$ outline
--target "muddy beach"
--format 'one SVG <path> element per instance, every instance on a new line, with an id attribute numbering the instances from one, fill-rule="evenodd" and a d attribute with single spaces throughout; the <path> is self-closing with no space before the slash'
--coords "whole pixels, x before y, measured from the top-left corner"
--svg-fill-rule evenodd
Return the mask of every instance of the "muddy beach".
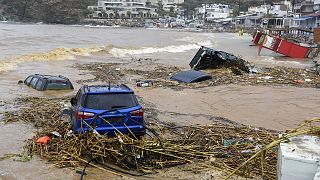
<path id="1" fill-rule="evenodd" d="M 101 36 L 98 46 L 108 42 L 115 44 L 98 52 L 83 52 L 72 57 L 67 60 L 51 60 L 41 61 L 35 58 L 31 60 L 15 61 L 17 67 L 8 72 L 1 72 L 1 100 L 0 107 L 1 117 L 5 116 L 2 112 L 20 109 L 22 104 L 15 100 L 20 97 L 25 98 L 41 97 L 46 99 L 66 97 L 65 103 L 69 103 L 67 99 L 75 95 L 76 91 L 70 92 L 38 92 L 32 89 L 15 84 L 19 80 L 23 79 L 30 73 L 62 74 L 72 79 L 76 90 L 84 84 L 119 83 L 125 83 L 135 90 L 146 110 L 147 118 L 152 122 L 158 122 L 166 126 L 206 126 L 218 122 L 227 124 L 260 127 L 277 131 L 282 131 L 293 128 L 303 121 L 319 116 L 320 103 L 319 92 L 319 79 L 310 68 L 313 64 L 309 61 L 303 62 L 289 62 L 268 52 L 262 52 L 263 56 L 257 57 L 256 52 L 252 47 L 248 48 L 250 37 L 240 37 L 230 34 L 213 35 L 204 33 L 192 33 L 168 31 L 162 33 L 160 37 L 154 35 L 160 33 L 147 30 L 143 38 L 138 30 L 131 33 L 140 34 L 139 42 L 127 35 L 122 39 L 113 38 L 107 32 L 119 37 L 128 30 L 121 30 L 113 32 L 115 30 L 95 29 L 93 31 Z M 34 138 L 44 125 L 40 123 L 36 126 L 31 122 L 25 123 L 15 118 L 6 124 L 2 120 L 0 128 L 6 133 L 1 138 L 1 149 L 0 157 L 6 157 L 0 161 L 0 179 L 79 179 L 80 175 L 76 173 L 77 167 L 60 169 L 54 166 L 52 162 L 40 158 L 37 154 L 29 161 L 19 156 L 5 156 L 9 154 L 21 154 L 26 144 L 25 140 Z M 240 55 L 245 59 L 263 68 L 263 73 L 251 75 L 247 74 L 237 75 L 229 69 L 204 70 L 213 77 L 214 79 L 194 84 L 185 84 L 172 81 L 168 78 L 180 70 L 187 70 L 189 61 L 199 46 L 194 44 L 207 41 L 212 40 L 203 44 Z M 202 166 L 203 164 L 193 163 L 160 170 L 151 178 L 162 179 L 220 179 L 228 174 L 212 167 Z M 50 41 L 62 42 L 64 47 L 74 47 L 78 42 L 83 47 L 96 43 L 96 34 L 90 33 L 92 29 L 71 27 L 80 30 L 78 35 L 60 33 L 51 39 L 50 33 L 45 33 L 48 42 L 48 46 L 38 47 L 40 52 L 57 48 L 57 44 L 51 45 Z M 112 172 L 90 167 L 85 178 L 92 179 L 101 179 L 107 177 L 111 179 L 140 179 L 144 177 L 114 175 Z M 152 80 L 155 84 L 151 87 L 136 87 L 136 80 Z M 22 54 L 31 54 L 34 49 L 28 50 L 27 47 L 18 47 L 25 50 Z M 62 47 L 63 55 L 69 55 L 70 50 L 64 51 Z M 46 29 L 46 25 L 27 29 L 39 28 Z M 15 54 L 12 47 L 7 54 Z M 58 27 L 64 31 L 70 27 Z M 84 48 L 89 51 L 97 48 Z"/>

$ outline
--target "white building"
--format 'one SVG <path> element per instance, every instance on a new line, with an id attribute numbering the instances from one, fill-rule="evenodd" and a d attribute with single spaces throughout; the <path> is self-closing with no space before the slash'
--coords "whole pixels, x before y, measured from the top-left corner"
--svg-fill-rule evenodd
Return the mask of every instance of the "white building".
<path id="1" fill-rule="evenodd" d="M 199 16 L 203 19 L 205 19 L 208 21 L 214 20 L 217 19 L 223 19 L 229 17 L 230 17 L 231 13 L 232 13 L 232 9 L 229 8 L 229 5 L 221 4 L 203 4 L 202 7 L 198 8 L 197 9 L 198 18 Z"/>
<path id="2" fill-rule="evenodd" d="M 177 13 L 180 14 L 182 13 L 181 5 L 184 3 L 184 0 L 161 0 L 161 1 L 163 5 L 163 10 L 167 12 L 170 12 L 172 10 Z"/>
<path id="3" fill-rule="evenodd" d="M 314 0 L 314 10 L 317 14 L 318 13 L 320 12 L 320 0 Z"/>
<path id="4" fill-rule="evenodd" d="M 268 14 L 274 17 L 284 17 L 288 16 L 292 9 L 291 2 L 286 0 L 287 1 L 285 1 L 281 3 L 275 3 L 272 5 L 266 5 L 266 4 L 256 7 L 249 7 L 248 10 L 248 14 L 258 14 L 256 15 L 264 14 L 262 15 Z"/>
<path id="5" fill-rule="evenodd" d="M 93 13 L 90 15 L 88 15 L 92 18 L 104 18 L 115 19 L 136 18 L 156 18 L 158 17 L 157 8 L 147 7 L 146 6 L 146 2 L 149 0 L 98 0 L 98 2 L 97 6 L 88 6 L 88 9 Z"/>
<path id="6" fill-rule="evenodd" d="M 270 7 L 269 14 L 273 16 L 281 17 L 285 17 L 288 16 L 288 13 L 291 12 L 292 8 L 291 7 L 291 3 L 287 1 L 286 1 L 282 3 L 276 3 L 272 6 Z"/>
<path id="7" fill-rule="evenodd" d="M 294 14 L 297 16 L 295 17 L 303 16 L 314 13 L 314 9 L 315 3 L 314 5 L 314 0 L 305 0 L 298 2 L 297 4 L 297 1 L 294 5 L 293 10 L 294 8 Z"/>
<path id="8" fill-rule="evenodd" d="M 270 5 L 260 5 L 262 6 L 254 7 L 249 7 L 248 10 L 248 14 L 266 14 L 268 13 L 268 9 L 270 9 Z"/>

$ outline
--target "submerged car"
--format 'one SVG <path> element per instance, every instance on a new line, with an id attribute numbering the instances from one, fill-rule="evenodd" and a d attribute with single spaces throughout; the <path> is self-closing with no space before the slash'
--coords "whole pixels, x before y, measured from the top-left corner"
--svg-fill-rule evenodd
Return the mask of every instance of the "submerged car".
<path id="1" fill-rule="evenodd" d="M 63 76 L 59 75 L 60 76 L 44 75 L 38 74 L 34 74 L 29 76 L 25 79 L 24 84 L 26 84 L 28 86 L 40 91 L 51 90 L 72 90 L 74 89 L 72 84 L 69 79 Z"/>
<path id="2" fill-rule="evenodd" d="M 144 118 L 144 111 L 142 107 L 138 102 L 133 90 L 131 90 L 127 85 L 96 85 L 94 86 L 84 86 L 80 88 L 76 96 L 71 99 L 71 115 L 73 131 L 76 133 L 83 133 L 87 131 L 95 130 L 100 134 L 106 134 L 111 137 L 120 132 L 124 134 L 134 135 L 137 137 L 142 137 L 146 132 Z"/>

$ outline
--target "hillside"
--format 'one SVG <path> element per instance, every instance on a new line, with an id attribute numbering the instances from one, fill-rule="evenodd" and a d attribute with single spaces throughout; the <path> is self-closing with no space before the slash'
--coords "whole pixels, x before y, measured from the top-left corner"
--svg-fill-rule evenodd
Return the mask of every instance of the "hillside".
<path id="1" fill-rule="evenodd" d="M 3 10 L 2 15 L 6 17 L 11 20 L 21 21 L 36 22 L 42 21 L 46 23 L 54 23 L 71 24 L 76 23 L 86 15 L 87 9 L 86 11 L 88 5 L 92 5 L 96 4 L 96 0 L 0 0 L 0 6 Z"/>

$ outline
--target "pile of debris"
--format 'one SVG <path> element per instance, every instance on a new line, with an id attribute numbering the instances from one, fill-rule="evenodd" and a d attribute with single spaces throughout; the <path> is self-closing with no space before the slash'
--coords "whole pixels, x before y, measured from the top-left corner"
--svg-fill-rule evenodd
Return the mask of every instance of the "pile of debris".
<path id="1" fill-rule="evenodd" d="M 136 84 L 136 82 L 142 82 L 146 81 L 154 87 L 167 87 L 178 90 L 186 88 L 199 88 L 230 84 L 249 85 L 279 85 L 315 88 L 320 88 L 320 77 L 317 73 L 317 68 L 304 69 L 300 68 L 279 67 L 259 68 L 252 65 L 241 58 L 222 51 L 218 51 L 205 47 L 201 47 L 189 64 L 192 70 L 186 71 L 181 71 L 181 68 L 174 66 L 169 66 L 158 63 L 153 59 L 132 59 L 131 61 L 124 63 L 94 63 L 82 65 L 76 65 L 73 67 L 83 70 L 90 71 L 91 74 L 95 76 L 93 79 L 85 80 L 79 83 L 99 81 L 132 84 Z"/>
<path id="2" fill-rule="evenodd" d="M 320 74 L 320 60 L 317 60 L 315 64 L 316 64 L 316 72 L 319 76 Z"/>
<path id="3" fill-rule="evenodd" d="M 83 134 L 74 134 L 70 132 L 70 122 L 61 119 L 60 114 L 66 98 L 49 99 L 43 98 L 28 98 L 24 99 L 18 99 L 19 103 L 23 103 L 28 106 L 15 113 L 7 113 L 5 120 L 8 122 L 18 119 L 35 125 L 39 128 L 35 137 L 29 141 L 25 147 L 31 155 L 38 155 L 60 167 L 75 167 L 82 163 L 92 161 L 108 167 L 112 167 L 116 166 L 118 171 L 129 173 L 133 171 L 141 174 L 154 173 L 156 169 L 160 169 L 166 167 L 170 167 L 182 164 L 202 161 L 209 162 L 209 166 L 230 170 L 235 168 L 253 154 L 258 151 L 265 145 L 273 141 L 278 136 L 276 132 L 259 129 L 246 126 L 217 123 L 207 126 L 195 126 L 191 127 L 187 126 L 180 127 L 164 125 L 154 121 L 150 122 L 146 119 L 149 129 L 153 129 L 156 133 L 142 140 L 138 140 L 132 137 L 120 134 L 116 137 L 112 138 L 105 136 L 100 137 L 91 132 Z M 267 176 L 274 177 L 276 170 L 276 156 L 277 150 L 275 149 L 267 154 L 267 160 L 264 167 Z M 50 140 L 48 144 L 40 144 L 36 142 L 39 138 L 45 136 L 50 136 Z M 249 177 L 259 174 L 259 168 L 254 168 L 251 173 L 244 175 Z M 253 162 L 251 167 L 255 167 L 260 162 Z M 170 136 L 164 134 L 156 135 L 166 131 Z"/>
<path id="4" fill-rule="evenodd" d="M 119 70 L 122 70 L 118 67 L 123 64 L 117 63 L 103 63 L 105 64 L 99 63 L 95 63 L 93 64 L 76 64 L 72 67 L 79 69 L 79 70 L 90 71 L 95 77 L 96 78 L 78 81 L 78 83 L 82 83 L 98 81 L 101 80 L 105 82 L 117 82 L 121 80 L 125 75 L 125 73 Z"/>
<path id="5" fill-rule="evenodd" d="M 126 64 L 100 63 L 94 63 L 85 65 L 77 66 L 76 67 L 82 70 L 89 70 L 91 74 L 95 76 L 94 79 L 85 80 L 84 82 L 100 81 L 105 82 L 120 82 L 128 84 L 134 84 L 140 80 L 148 80 L 153 82 L 153 87 L 166 87 L 178 90 L 188 88 L 199 88 L 216 86 L 221 85 L 235 84 L 244 85 L 268 85 L 277 86 L 281 85 L 290 86 L 301 87 L 320 88 L 320 77 L 313 69 L 305 69 L 282 67 L 259 68 L 259 73 L 248 73 L 236 68 L 221 68 L 209 69 L 196 72 L 203 72 L 200 77 L 206 80 L 198 83 L 178 83 L 180 82 L 170 80 L 170 77 L 177 74 L 182 73 L 180 68 L 173 66 L 167 66 L 149 61 L 147 69 L 144 65 L 139 65 L 140 69 L 136 68 L 130 63 Z"/>
<path id="6" fill-rule="evenodd" d="M 233 84 L 248 85 L 285 85 L 299 87 L 320 88 L 320 76 L 316 74 L 314 70 L 283 67 L 274 67 L 270 68 L 262 68 L 259 73 L 253 74 L 249 74 L 245 73 L 240 75 L 236 75 L 232 70 L 223 68 L 219 69 L 205 70 L 206 73 L 215 77 L 213 80 L 214 84 L 213 85 Z"/>
<path id="7" fill-rule="evenodd" d="M 67 98 L 58 98 L 52 99 L 27 97 L 17 100 L 27 106 L 15 113 L 6 113 L 5 122 L 19 120 L 34 124 L 39 128 L 35 137 L 27 142 L 25 149 L 30 155 L 38 155 L 60 167 L 77 167 L 82 164 L 92 164 L 96 167 L 101 167 L 94 164 L 97 163 L 112 170 L 133 175 L 142 175 L 151 173 L 155 173 L 158 169 L 175 166 L 188 163 L 200 163 L 207 167 L 214 167 L 225 171 L 230 172 L 236 169 L 236 174 L 246 177 L 262 176 L 265 179 L 276 179 L 277 148 L 276 144 L 286 139 L 286 135 L 282 140 L 277 138 L 278 132 L 241 125 L 237 125 L 230 123 L 216 123 L 206 126 L 179 126 L 162 124 L 156 121 L 146 119 L 148 128 L 153 135 L 140 140 L 119 133 L 116 137 L 110 138 L 105 135 L 99 136 L 93 132 L 89 132 L 82 134 L 73 134 L 70 130 L 71 125 L 68 119 L 61 118 L 61 110 L 64 106 Z M 303 129 L 303 133 L 320 133 L 319 127 L 311 126 L 312 122 L 308 122 L 301 127 L 307 127 L 307 130 Z M 44 136 L 50 136 L 49 143 L 37 143 L 37 140 Z M 300 133 L 296 131 L 292 134 L 288 134 L 288 137 Z"/>

